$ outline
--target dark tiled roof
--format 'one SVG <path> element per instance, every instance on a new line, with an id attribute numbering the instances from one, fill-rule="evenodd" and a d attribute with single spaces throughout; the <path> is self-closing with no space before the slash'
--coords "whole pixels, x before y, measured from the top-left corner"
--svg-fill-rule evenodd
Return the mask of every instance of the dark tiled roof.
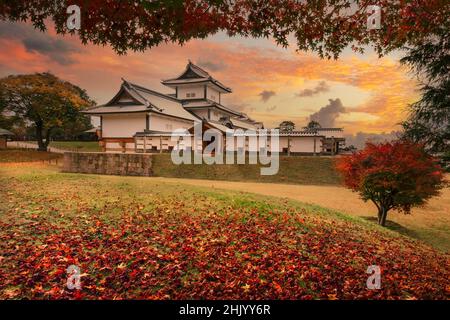
<path id="1" fill-rule="evenodd" d="M 200 100 L 193 100 L 195 101 L 185 100 L 183 102 L 183 106 L 188 109 L 194 109 L 211 107 L 215 107 L 222 110 L 230 113 L 236 116 L 240 116 L 243 114 L 230 108 L 229 108 L 211 100 L 207 99 L 202 99 Z"/>
<path id="2" fill-rule="evenodd" d="M 152 112 L 184 119 L 189 120 L 196 120 L 198 119 L 182 107 L 181 101 L 175 98 L 143 87 L 129 82 L 123 79 L 123 82 L 120 90 L 113 99 L 106 104 L 86 110 L 84 113 L 89 114 L 125 113 L 142 112 Z M 134 99 L 135 103 L 129 104 L 123 104 L 116 102 L 117 98 L 125 91 Z M 155 96 L 168 100 L 167 103 L 153 102 Z"/>
<path id="3" fill-rule="evenodd" d="M 184 72 L 179 76 L 175 78 L 164 80 L 163 79 L 162 84 L 167 85 L 173 85 L 191 83 L 195 83 L 210 82 L 214 84 L 222 89 L 227 92 L 232 92 L 231 88 L 226 86 L 219 81 L 212 77 L 208 72 L 196 65 L 189 61 Z"/>
<path id="4" fill-rule="evenodd" d="M 149 110 L 151 109 L 144 105 L 128 105 L 124 106 L 114 105 L 102 105 L 83 111 L 83 113 L 93 115 L 98 114 L 119 113 L 127 113 L 146 112 L 151 111 Z"/>

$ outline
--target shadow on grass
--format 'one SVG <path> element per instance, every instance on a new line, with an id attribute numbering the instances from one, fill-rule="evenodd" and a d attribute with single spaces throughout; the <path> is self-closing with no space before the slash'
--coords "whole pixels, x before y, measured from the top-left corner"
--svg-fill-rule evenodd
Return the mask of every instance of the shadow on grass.
<path id="1" fill-rule="evenodd" d="M 386 223 L 385 227 L 390 230 L 395 231 L 403 235 L 404 235 L 408 236 L 412 238 L 419 239 L 421 238 L 419 234 L 417 232 L 407 228 L 395 222 L 387 220 Z M 375 217 L 361 217 L 364 219 L 371 222 L 378 224 L 377 218 Z"/>

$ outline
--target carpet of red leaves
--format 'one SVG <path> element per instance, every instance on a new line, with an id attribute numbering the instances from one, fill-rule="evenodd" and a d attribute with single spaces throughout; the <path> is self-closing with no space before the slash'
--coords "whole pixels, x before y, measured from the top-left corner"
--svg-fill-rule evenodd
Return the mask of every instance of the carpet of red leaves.
<path id="1" fill-rule="evenodd" d="M 257 202 L 246 206 L 210 205 L 219 202 L 209 193 L 177 191 L 180 196 L 152 201 L 151 209 L 137 200 L 129 201 L 124 196 L 97 207 L 86 201 L 87 197 L 95 198 L 112 194 L 105 191 L 80 194 L 70 189 L 81 182 L 71 175 L 65 182 L 69 188 L 51 194 L 46 198 L 30 198 L 29 202 L 16 206 L 17 198 L 21 191 L 7 193 L 3 215 L 9 218 L 0 220 L 0 298 L 7 299 L 284 299 L 448 299 L 450 292 L 448 256 L 418 242 L 365 223 L 326 214 L 315 214 L 306 209 L 286 207 L 272 210 L 262 210 Z M 379 265 L 382 271 L 381 290 L 366 289 L 367 269 L 369 265 Z M 66 289 L 67 267 L 72 264 L 81 267 L 81 290 Z M 8 179 L 10 190 L 31 190 L 32 182 L 23 183 Z M 106 181 L 102 183 L 112 190 L 118 187 Z M 78 201 L 69 204 L 65 202 L 67 198 Z M 119 212 L 119 216 L 110 216 L 112 211 Z M 155 192 L 159 186 L 152 186 L 151 192 Z"/>

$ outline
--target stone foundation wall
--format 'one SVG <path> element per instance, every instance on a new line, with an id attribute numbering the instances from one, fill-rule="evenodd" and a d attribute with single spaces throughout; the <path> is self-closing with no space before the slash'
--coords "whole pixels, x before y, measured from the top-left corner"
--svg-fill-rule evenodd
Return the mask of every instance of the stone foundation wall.
<path id="1" fill-rule="evenodd" d="M 105 153 L 76 153 L 66 152 L 64 155 L 64 161 L 63 172 L 83 173 L 132 176 L 153 176 L 152 164 L 153 162 L 152 155 L 146 154 Z"/>

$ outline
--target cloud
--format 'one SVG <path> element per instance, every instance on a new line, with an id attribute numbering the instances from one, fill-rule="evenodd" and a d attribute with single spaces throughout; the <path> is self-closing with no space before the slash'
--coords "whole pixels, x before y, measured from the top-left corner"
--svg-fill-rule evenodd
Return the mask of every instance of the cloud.
<path id="1" fill-rule="evenodd" d="M 236 37 L 223 40 L 221 35 L 202 40 L 191 40 L 186 45 L 166 44 L 141 52 L 130 52 L 123 56 L 117 56 L 109 46 L 83 45 L 76 35 L 58 36 L 51 27 L 44 35 L 23 23 L 15 23 L 24 26 L 31 35 L 21 33 L 17 36 L 10 30 L 5 29 L 6 23 L 0 23 L 0 75 L 49 71 L 86 89 L 90 96 L 100 102 L 106 102 L 116 93 L 123 77 L 155 90 L 167 93 L 174 93 L 171 89 L 161 85 L 160 80 L 174 77 L 182 72 L 188 59 L 195 61 L 213 73 L 216 78 L 233 89 L 233 94 L 222 95 L 222 104 L 250 113 L 251 117 L 265 122 L 266 127 L 277 126 L 282 120 L 291 119 L 300 125 L 306 124 L 310 116 L 328 103 L 325 94 L 318 94 L 308 99 L 308 105 L 300 105 L 297 95 L 305 89 L 313 90 L 323 80 L 333 89 L 339 89 L 339 96 L 348 112 L 340 114 L 336 121 L 338 125 L 344 127 L 345 133 L 368 132 L 381 133 L 399 129 L 398 124 L 407 117 L 407 105 L 418 99 L 417 83 L 398 62 L 398 55 L 389 55 L 382 58 L 369 53 L 362 57 L 353 53 L 344 55 L 338 60 L 323 60 L 312 53 L 278 48 L 273 44 L 258 40 L 249 45 L 247 39 Z M 270 113 L 265 108 L 274 105 L 274 98 L 269 97 L 270 103 L 262 104 L 261 88 L 269 88 L 275 91 L 278 108 Z M 37 45 L 31 41 L 23 42 L 24 38 L 33 38 L 35 33 L 45 37 L 47 46 Z M 66 52 L 52 57 L 49 50 L 58 38 L 65 43 L 62 49 L 56 45 L 56 50 Z M 304 83 L 315 84 L 309 86 Z"/>
<path id="2" fill-rule="evenodd" d="M 75 45 L 69 41 L 53 37 L 48 32 L 44 33 L 35 29 L 30 25 L 22 23 L 18 23 L 0 22 L 0 38 L 20 41 L 28 53 L 38 53 L 45 56 L 61 65 L 68 65 L 73 64 L 76 62 L 72 55 L 74 53 L 82 52 L 81 48 Z"/>
<path id="3" fill-rule="evenodd" d="M 274 106 L 266 108 L 267 113 L 268 112 L 271 112 L 275 110 L 277 107 L 275 104 Z"/>
<path id="4" fill-rule="evenodd" d="M 208 60 L 204 58 L 200 58 L 197 63 L 200 67 L 205 68 L 207 72 L 208 71 L 214 72 L 221 71 L 225 69 L 226 69 L 226 65 L 223 61 L 215 62 Z"/>
<path id="5" fill-rule="evenodd" d="M 267 102 L 270 98 L 276 95 L 276 92 L 271 90 L 269 91 L 265 90 L 263 91 L 258 94 L 261 98 L 261 99 L 263 102 Z"/>
<path id="6" fill-rule="evenodd" d="M 345 113 L 347 111 L 339 98 L 335 99 L 329 99 L 329 104 L 323 107 L 318 111 L 310 116 L 310 120 L 318 121 L 322 127 L 334 127 L 336 119 L 338 118 L 341 113 Z"/>
<path id="7" fill-rule="evenodd" d="M 326 81 L 321 81 L 313 88 L 309 88 L 301 90 L 300 92 L 296 94 L 296 96 L 301 97 L 311 97 L 318 94 L 325 92 L 327 92 L 331 89 L 330 88 Z"/>

